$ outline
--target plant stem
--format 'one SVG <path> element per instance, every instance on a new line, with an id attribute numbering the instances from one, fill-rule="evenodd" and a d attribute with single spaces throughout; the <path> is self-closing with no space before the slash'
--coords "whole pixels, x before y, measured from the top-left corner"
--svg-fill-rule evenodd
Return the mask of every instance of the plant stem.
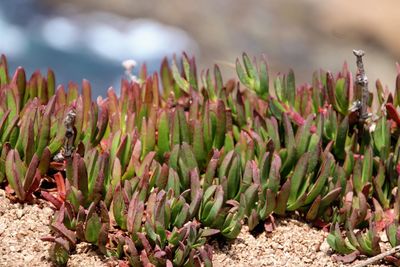
<path id="1" fill-rule="evenodd" d="M 368 79 L 365 73 L 364 65 L 362 57 L 366 54 L 363 50 L 353 50 L 353 54 L 356 56 L 357 72 L 356 77 L 356 81 L 357 89 L 360 90 L 361 88 L 361 95 L 359 111 L 358 135 L 360 146 L 365 128 L 365 122 L 368 117 L 368 109 L 367 111 L 369 98 L 368 83 Z"/>
<path id="2" fill-rule="evenodd" d="M 63 150 L 64 148 L 63 154 L 64 158 L 69 159 L 67 158 L 71 158 L 74 151 L 74 147 L 75 135 L 76 135 L 74 126 L 76 114 L 74 110 L 70 110 L 67 114 L 64 120 L 64 123 L 66 130 Z"/>
<path id="3" fill-rule="evenodd" d="M 74 126 L 76 114 L 74 110 L 70 110 L 67 114 L 64 120 L 64 125 L 66 129 L 64 144 L 62 155 L 64 158 L 66 162 L 66 176 L 69 181 L 72 182 L 73 178 L 73 171 L 72 164 L 74 149 L 75 151 L 74 145 L 76 134 L 75 128 Z"/>
<path id="4" fill-rule="evenodd" d="M 390 250 L 382 253 L 370 258 L 363 262 L 355 265 L 352 267 L 364 267 L 366 266 L 374 263 L 385 258 L 387 256 L 389 256 L 398 252 L 400 252 L 400 246 L 396 246 Z"/>
<path id="5" fill-rule="evenodd" d="M 369 97 L 368 84 L 368 79 L 366 75 L 362 58 L 365 54 L 365 52 L 361 50 L 353 50 L 354 55 L 357 57 L 356 63 L 357 67 L 356 84 L 360 86 L 361 90 L 361 105 L 360 120 L 364 122 L 368 115 L 367 109 Z"/>

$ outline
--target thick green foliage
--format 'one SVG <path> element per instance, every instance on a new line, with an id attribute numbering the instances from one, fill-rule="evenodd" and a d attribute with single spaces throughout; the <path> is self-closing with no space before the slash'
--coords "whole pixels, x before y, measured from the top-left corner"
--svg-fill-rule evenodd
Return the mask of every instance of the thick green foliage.
<path id="1" fill-rule="evenodd" d="M 358 112 L 348 107 L 358 99 L 352 76 L 346 65 L 336 77 L 328 72 L 314 73 L 312 85 L 296 86 L 294 73 L 277 77 L 271 86 L 265 57 L 258 63 L 243 53 L 243 64 L 237 59 L 236 66 L 239 79 L 246 88 L 232 80 L 224 84 L 217 65 L 212 76 L 208 70 L 197 77 L 195 61 L 183 54 L 181 72 L 175 60 L 171 66 L 164 60 L 159 74 L 141 77 L 144 83 L 121 81 L 120 98 L 110 89 L 106 98 L 92 102 L 90 84 L 83 80 L 81 94 L 76 84 L 70 83 L 66 91 L 62 85 L 56 88 L 54 74 L 50 70 L 45 77 L 36 71 L 27 81 L 24 69 L 18 68 L 13 77 L 9 77 L 5 56 L 0 61 L 0 182 L 15 193 L 10 195 L 15 201 L 32 202 L 40 194 L 59 210 L 51 226 L 54 235 L 44 239 L 54 242 L 53 257 L 57 264 L 65 264 L 77 243 L 83 241 L 96 245 L 104 254 L 125 260 L 133 266 L 152 264 L 158 266 L 212 266 L 211 248 L 206 243 L 208 236 L 220 235 L 231 240 L 238 235 L 244 222 L 252 229 L 274 215 L 281 216 L 297 210 L 306 220 L 319 225 L 333 222 L 328 242 L 338 253 L 379 254 L 379 231 L 386 229 L 391 245 L 398 245 L 400 193 L 398 189 L 400 141 L 398 142 L 400 119 L 398 113 L 400 86 L 398 81 L 394 95 L 386 91 L 377 83 L 379 107 L 373 114 L 360 135 Z M 74 149 L 73 156 L 56 163 L 55 156 L 66 148 L 68 140 Z M 58 193 L 52 194 L 42 189 L 39 184 L 44 177 L 54 181 Z M 75 118 L 73 125 L 73 138 L 69 139 L 63 119 L 73 111 Z M 347 233 L 344 237 L 340 227 Z"/>

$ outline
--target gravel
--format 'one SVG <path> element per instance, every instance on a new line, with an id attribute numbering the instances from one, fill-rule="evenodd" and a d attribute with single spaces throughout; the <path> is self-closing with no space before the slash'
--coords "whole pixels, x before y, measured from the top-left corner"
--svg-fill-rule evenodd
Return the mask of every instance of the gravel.
<path id="1" fill-rule="evenodd" d="M 271 233 L 262 232 L 255 236 L 249 233 L 245 225 L 238 238 L 230 242 L 218 240 L 210 241 L 214 251 L 213 260 L 214 266 L 277 266 L 345 266 L 334 261 L 329 246 L 325 240 L 327 233 L 311 227 L 307 224 L 293 219 L 289 218 L 278 220 L 276 229 Z M 0 190 L 0 266 L 11 266 L 15 267 L 30 266 L 52 266 L 49 256 L 50 243 L 39 240 L 41 237 L 49 235 L 50 231 L 48 225 L 54 213 L 47 202 L 39 200 L 38 204 L 31 205 L 12 203 L 6 198 L 4 190 Z M 68 263 L 68 267 L 77 267 L 81 266 L 90 267 L 105 267 L 116 266 L 117 262 L 108 259 L 96 253 L 91 245 L 84 243 L 80 243 Z"/>
<path id="2" fill-rule="evenodd" d="M 11 203 L 5 196 L 5 192 L 0 189 L 0 266 L 52 266 L 48 261 L 48 254 L 49 244 L 41 241 L 40 237 L 44 236 L 49 234 L 49 229 L 47 225 L 50 219 L 53 214 L 53 210 L 44 202 L 40 202 L 38 205 L 16 204 Z"/>
<path id="3" fill-rule="evenodd" d="M 248 228 L 245 225 L 236 240 L 222 244 L 218 241 L 213 241 L 212 244 L 214 253 L 213 258 L 214 266 L 218 267 L 233 266 L 237 267 L 264 266 L 284 266 L 289 267 L 294 266 L 298 267 L 303 266 L 316 266 L 325 267 L 350 266 L 335 261 L 332 256 L 332 252 L 326 240 L 328 233 L 314 228 L 303 222 L 293 219 L 286 219 L 276 220 L 276 229 L 271 233 L 263 232 L 255 236 L 248 232 Z M 385 265 L 373 265 L 376 266 L 387 266 Z"/>
<path id="4" fill-rule="evenodd" d="M 328 245 L 324 241 L 328 233 L 312 228 L 308 225 L 292 219 L 284 219 L 276 222 L 278 227 L 271 233 L 262 232 L 257 237 L 249 233 L 247 227 L 244 227 L 236 240 L 226 244 L 221 247 L 217 242 L 212 244 L 215 252 L 213 259 L 216 266 L 222 266 L 226 265 L 237 266 L 339 266 L 328 254 L 330 250 Z"/>
<path id="5" fill-rule="evenodd" d="M 39 200 L 39 204 L 30 205 L 26 204 L 12 203 L 6 198 L 4 190 L 0 190 L 0 266 L 26 267 L 43 266 L 52 266 L 49 256 L 50 243 L 42 241 L 40 238 L 51 234 L 48 225 L 54 213 L 47 202 Z M 77 246 L 76 253 L 72 255 L 68 263 L 68 267 L 86 266 L 84 267 L 110 266 L 104 258 L 91 249 L 90 245 L 82 243 Z"/>

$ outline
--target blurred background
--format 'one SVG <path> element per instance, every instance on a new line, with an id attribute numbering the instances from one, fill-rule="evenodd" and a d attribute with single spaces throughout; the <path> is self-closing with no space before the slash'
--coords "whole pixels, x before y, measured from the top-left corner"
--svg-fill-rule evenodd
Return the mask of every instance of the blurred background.
<path id="1" fill-rule="evenodd" d="M 290 67 L 295 70 L 297 83 L 303 83 L 311 80 L 312 72 L 320 68 L 338 72 L 346 60 L 354 73 L 355 67 L 352 48 L 366 50 L 365 64 L 371 88 L 378 77 L 391 89 L 394 85 L 396 70 L 395 62 L 400 61 L 400 17 L 398 13 L 400 6 L 398 0 L 377 1 L 373 0 L 334 1 L 300 0 L 273 0 L 269 1 L 243 0 L 205 0 L 201 1 L 153 0 L 0 0 L 0 52 L 7 55 L 11 70 L 20 65 L 26 67 L 29 76 L 36 68 L 45 71 L 49 67 L 55 70 L 58 83 L 66 83 L 71 80 L 79 82 L 84 78 L 91 80 L 95 95 L 104 95 L 110 86 L 118 87 L 124 71 L 120 63 L 126 59 L 134 59 L 139 63 L 146 62 L 151 71 L 157 70 L 164 55 L 170 58 L 175 52 L 178 56 L 183 51 L 196 56 L 200 69 L 212 67 L 217 62 L 228 78 L 235 74 L 233 66 L 236 58 L 244 51 L 253 56 L 266 54 L 273 73 L 286 72 Z"/>

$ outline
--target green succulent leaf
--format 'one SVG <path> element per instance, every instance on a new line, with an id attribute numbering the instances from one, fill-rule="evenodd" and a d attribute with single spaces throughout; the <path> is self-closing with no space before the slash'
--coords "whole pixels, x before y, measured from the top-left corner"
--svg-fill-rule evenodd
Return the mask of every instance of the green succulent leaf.
<path id="1" fill-rule="evenodd" d="M 190 85 L 188 81 L 183 78 L 180 73 L 176 63 L 175 61 L 176 60 L 172 61 L 172 67 L 171 65 L 172 73 L 173 77 L 175 81 L 182 90 L 186 92 L 189 92 Z"/>
<path id="2" fill-rule="evenodd" d="M 284 88 L 285 99 L 289 102 L 288 103 L 292 105 L 293 106 L 295 102 L 296 91 L 295 78 L 294 72 L 291 68 L 286 78 L 286 85 Z"/>
<path id="3" fill-rule="evenodd" d="M 336 81 L 335 92 L 335 99 L 338 111 L 344 115 L 345 115 L 348 113 L 349 105 L 349 97 L 347 94 L 346 83 L 345 78 L 341 78 Z"/>
<path id="4" fill-rule="evenodd" d="M 215 190 L 215 194 L 214 201 L 209 203 L 212 203 L 212 206 L 211 206 L 209 211 L 205 215 L 204 223 L 207 225 L 211 225 L 217 216 L 223 204 L 223 199 L 224 193 L 222 187 L 223 186 L 217 186 Z"/>
<path id="5" fill-rule="evenodd" d="M 387 120 L 385 116 L 382 116 L 377 122 L 375 131 L 373 133 L 373 138 L 375 147 L 379 152 L 379 154 L 383 160 L 387 159 L 390 149 L 390 127 Z"/>
<path id="6" fill-rule="evenodd" d="M 310 189 L 307 195 L 307 197 L 304 204 L 309 204 L 315 200 L 315 199 L 321 192 L 326 183 L 331 172 L 331 168 L 334 161 L 332 156 L 330 155 L 332 154 L 328 154 L 322 164 L 319 177 L 317 179 L 313 185 Z"/>
<path id="7" fill-rule="evenodd" d="M 0 66 L 0 86 L 3 86 L 9 83 L 8 65 L 7 62 L 6 57 L 3 55 L 1 55 Z"/>
<path id="8" fill-rule="evenodd" d="M 95 213 L 87 220 L 85 230 L 85 239 L 89 242 L 95 244 L 96 244 L 98 239 L 101 226 L 101 222 L 99 216 Z"/>
<path id="9" fill-rule="evenodd" d="M 299 192 L 299 189 L 305 177 L 307 169 L 307 165 L 309 161 L 310 155 L 309 153 L 305 153 L 299 160 L 290 179 L 291 183 L 291 185 L 289 197 L 288 201 L 289 205 L 293 204 L 296 200 L 298 196 Z"/>
<path id="10" fill-rule="evenodd" d="M 25 174 L 24 174 L 20 168 L 20 167 L 24 163 L 22 163 L 18 153 L 16 150 L 12 150 L 10 151 L 9 151 L 6 159 L 5 170 L 7 179 L 11 187 L 15 192 L 17 196 L 21 201 L 25 200 L 26 194 L 23 185 L 23 178 Z"/>
<path id="11" fill-rule="evenodd" d="M 159 117 L 157 129 L 158 131 L 157 145 L 158 149 L 158 153 L 159 157 L 165 156 L 164 155 L 164 153 L 170 150 L 170 143 L 169 136 L 170 132 L 169 127 L 169 122 L 167 112 L 163 110 Z"/>

